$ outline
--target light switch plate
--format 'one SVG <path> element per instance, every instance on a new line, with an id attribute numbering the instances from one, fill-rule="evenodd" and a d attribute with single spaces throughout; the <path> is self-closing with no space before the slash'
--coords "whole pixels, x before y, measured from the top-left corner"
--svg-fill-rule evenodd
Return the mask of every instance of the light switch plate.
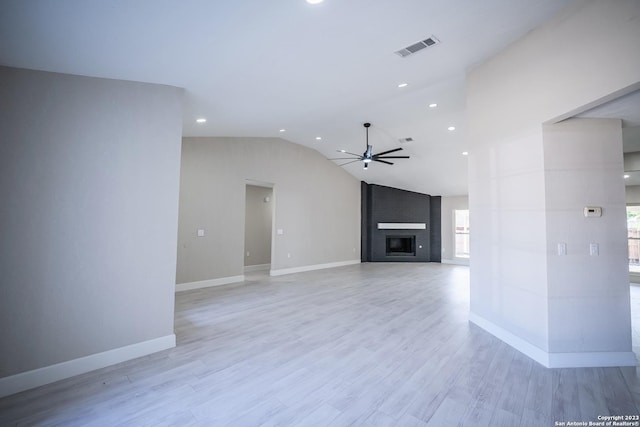
<path id="1" fill-rule="evenodd" d="M 590 243 L 590 255 L 593 256 L 598 256 L 599 254 L 599 247 L 598 243 Z"/>
<path id="2" fill-rule="evenodd" d="M 567 255 L 567 247 L 566 243 L 562 242 L 563 243 L 558 243 L 557 248 L 558 255 L 564 256 L 562 255 Z"/>

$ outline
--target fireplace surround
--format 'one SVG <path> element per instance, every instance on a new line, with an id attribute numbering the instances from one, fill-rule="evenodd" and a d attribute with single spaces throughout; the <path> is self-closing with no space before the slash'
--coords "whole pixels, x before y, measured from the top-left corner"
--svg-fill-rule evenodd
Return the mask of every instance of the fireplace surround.
<path id="1" fill-rule="evenodd" d="M 362 262 L 440 262 L 441 252 L 440 219 L 440 197 L 362 182 L 361 189 L 362 204 L 361 257 Z"/>

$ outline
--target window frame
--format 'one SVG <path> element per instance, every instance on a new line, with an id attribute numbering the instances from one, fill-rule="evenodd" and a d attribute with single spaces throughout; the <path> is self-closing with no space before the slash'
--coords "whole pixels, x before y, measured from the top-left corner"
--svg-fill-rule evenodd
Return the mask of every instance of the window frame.
<path id="1" fill-rule="evenodd" d="M 470 220 L 470 212 L 468 208 L 466 209 L 454 209 L 453 212 L 453 255 L 452 253 L 454 259 L 462 259 L 466 260 L 470 259 L 470 228 L 469 224 Z M 458 246 L 457 237 L 458 235 L 467 236 L 467 250 L 466 254 L 458 255 Z M 458 212 L 466 212 L 466 223 L 465 230 L 461 231 L 458 231 L 457 222 L 457 218 Z"/>

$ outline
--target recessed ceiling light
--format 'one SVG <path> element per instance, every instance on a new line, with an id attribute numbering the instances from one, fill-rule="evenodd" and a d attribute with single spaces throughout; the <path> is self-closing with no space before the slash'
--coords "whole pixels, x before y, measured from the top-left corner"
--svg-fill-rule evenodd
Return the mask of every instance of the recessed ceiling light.
<path id="1" fill-rule="evenodd" d="M 626 179 L 630 178 L 630 175 L 626 174 L 624 175 L 624 179 Z"/>
<path id="2" fill-rule="evenodd" d="M 286 129 L 282 128 L 284 129 L 280 129 L 279 132 L 282 132 L 280 133 L 285 132 L 286 132 Z"/>
<path id="3" fill-rule="evenodd" d="M 195 120 L 197 121 L 195 122 L 200 123 L 206 123 L 207 119 L 205 118 L 199 118 Z"/>
<path id="4" fill-rule="evenodd" d="M 403 88 L 409 85 L 407 84 L 409 83 L 400 83 L 399 85 L 398 83 L 398 88 Z"/>
<path id="5" fill-rule="evenodd" d="M 323 0 L 306 0 L 307 3 L 313 5 L 319 4 L 323 2 Z"/>
<path id="6" fill-rule="evenodd" d="M 449 126 L 448 129 L 450 131 L 454 131 L 456 129 L 455 126 Z"/>
<path id="7" fill-rule="evenodd" d="M 465 151 L 461 153 L 463 154 L 462 155 L 466 156 L 469 154 L 467 153 L 469 152 Z"/>
<path id="8" fill-rule="evenodd" d="M 431 103 L 430 105 L 429 103 L 429 108 L 433 108 L 437 107 L 438 104 L 436 103 Z"/>
<path id="9" fill-rule="evenodd" d="M 314 139 L 318 140 L 322 140 L 323 139 L 319 136 L 318 136 Z"/>

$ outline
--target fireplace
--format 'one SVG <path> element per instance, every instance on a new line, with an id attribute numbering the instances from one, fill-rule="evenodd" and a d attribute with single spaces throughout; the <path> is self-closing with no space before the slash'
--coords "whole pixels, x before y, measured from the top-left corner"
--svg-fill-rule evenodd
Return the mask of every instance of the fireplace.
<path id="1" fill-rule="evenodd" d="M 415 245 L 415 235 L 409 236 L 400 236 L 386 235 L 386 256 L 416 256 Z"/>

